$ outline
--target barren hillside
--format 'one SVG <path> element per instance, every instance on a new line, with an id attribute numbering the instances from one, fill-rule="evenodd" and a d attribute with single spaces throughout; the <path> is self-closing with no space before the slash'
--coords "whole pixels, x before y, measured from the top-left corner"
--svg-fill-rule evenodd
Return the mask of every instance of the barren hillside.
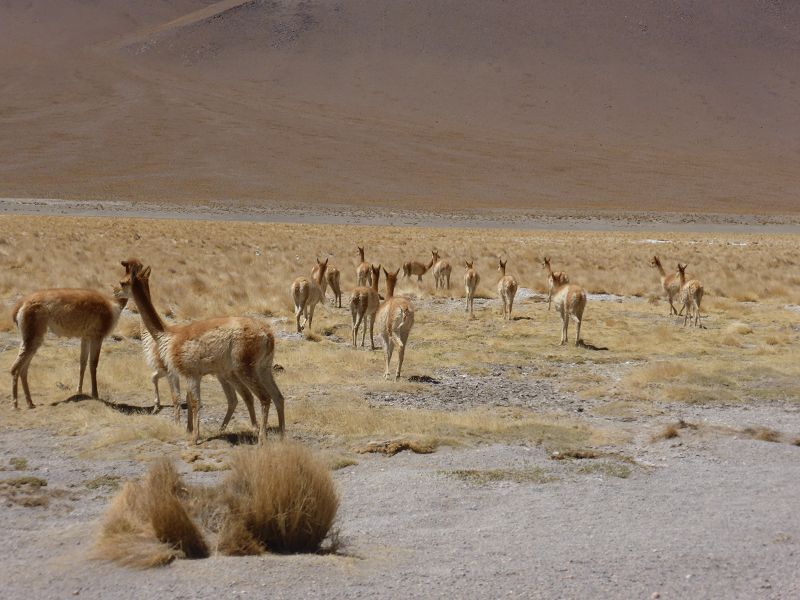
<path id="1" fill-rule="evenodd" d="M 600 208 L 751 212 L 796 212 L 800 145 L 800 5 L 791 2 L 731 0 L 726 3 L 552 0 L 493 2 L 474 0 L 205 1 L 201 0 L 5 0 L 0 7 L 0 196 L 119 198 L 191 202 L 401 203 L 420 208 L 495 207 L 592 210 Z"/>

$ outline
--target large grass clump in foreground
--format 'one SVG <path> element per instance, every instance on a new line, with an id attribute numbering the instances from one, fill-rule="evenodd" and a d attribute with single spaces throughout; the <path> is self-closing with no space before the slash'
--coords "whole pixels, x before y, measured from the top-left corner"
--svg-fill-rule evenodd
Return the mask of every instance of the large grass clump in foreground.
<path id="1" fill-rule="evenodd" d="M 233 455 L 231 472 L 221 485 L 216 487 L 186 486 L 173 464 L 166 459 L 156 462 L 143 480 L 127 482 L 109 508 L 93 553 L 94 558 L 113 561 L 132 568 L 149 568 L 167 564 L 178 558 L 206 558 L 215 547 L 220 554 L 241 556 L 260 554 L 266 551 L 288 553 L 318 551 L 333 526 L 339 504 L 338 495 L 329 472 L 308 450 L 297 444 L 277 443 L 266 446 L 239 450 Z"/>

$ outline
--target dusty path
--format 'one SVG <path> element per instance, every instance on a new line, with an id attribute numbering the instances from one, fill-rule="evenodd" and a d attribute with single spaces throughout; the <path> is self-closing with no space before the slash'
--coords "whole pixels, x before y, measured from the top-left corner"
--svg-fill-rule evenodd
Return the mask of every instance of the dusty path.
<path id="1" fill-rule="evenodd" d="M 507 209 L 491 209 L 476 211 L 433 212 L 382 207 L 364 207 L 334 204 L 299 205 L 295 204 L 274 204 L 254 206 L 235 204 L 191 205 L 120 201 L 69 200 L 41 198 L 0 198 L 0 214 L 129 217 L 168 219 L 244 221 L 285 223 L 340 224 L 450 228 L 490 228 L 530 230 L 691 232 L 767 234 L 800 232 L 800 219 L 796 216 L 764 216 L 700 213 L 696 214 L 610 211 L 587 214 L 572 212 L 527 211 Z"/>
<path id="2" fill-rule="evenodd" d="M 70 455 L 70 444 L 35 431 L 5 431 L 0 439 L 0 462 L 25 452 L 32 475 L 47 478 L 49 491 L 66 490 L 45 509 L 7 505 L 2 514 L 5 554 L 0 570 L 6 598 L 61 598 L 72 595 L 83 598 L 242 597 L 425 597 L 649 598 L 656 591 L 664 598 L 794 598 L 800 593 L 800 579 L 796 567 L 800 541 L 796 483 L 800 477 L 796 446 L 732 438 L 695 439 L 681 445 L 666 442 L 635 449 L 637 462 L 627 478 L 580 472 L 582 461 L 552 461 L 540 448 L 494 445 L 465 450 L 444 449 L 433 455 L 400 454 L 392 458 L 366 457 L 358 465 L 335 472 L 343 500 L 339 524 L 345 539 L 345 556 L 275 556 L 184 561 L 144 574 L 85 559 L 92 535 L 112 490 L 87 488 L 87 482 L 107 473 L 127 477 L 143 471 L 143 464 L 124 460 L 80 460 Z M 479 484 L 466 482 L 446 473 L 456 469 L 539 469 L 556 479 L 547 483 L 502 481 Z M 212 480 L 215 474 L 193 474 L 190 479 Z"/>

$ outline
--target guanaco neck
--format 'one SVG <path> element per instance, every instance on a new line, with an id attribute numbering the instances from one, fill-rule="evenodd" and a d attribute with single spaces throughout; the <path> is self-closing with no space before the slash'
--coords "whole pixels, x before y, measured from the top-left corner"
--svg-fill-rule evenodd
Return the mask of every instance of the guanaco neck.
<path id="1" fill-rule="evenodd" d="M 378 287 L 379 281 L 380 271 L 372 270 L 371 285 L 371 289 L 376 292 L 378 292 L 379 288 Z"/>
<path id="2" fill-rule="evenodd" d="M 362 263 L 365 262 L 365 251 L 364 249 L 359 247 L 358 249 L 359 251 L 360 259 Z"/>
<path id="3" fill-rule="evenodd" d="M 138 277 L 132 276 L 131 287 L 133 298 L 145 326 L 152 336 L 156 337 L 165 332 L 166 328 L 164 324 L 153 305 L 149 295 L 149 284 L 141 282 Z"/>
<path id="4" fill-rule="evenodd" d="M 393 297 L 396 283 L 395 277 L 391 276 L 386 276 L 386 300 L 387 300 Z"/>
<path id="5" fill-rule="evenodd" d="M 435 261 L 435 257 L 432 256 L 431 260 L 430 261 L 426 267 L 426 270 L 429 270 L 433 266 Z"/>
<path id="6" fill-rule="evenodd" d="M 322 263 L 318 264 L 319 268 L 314 280 L 317 284 L 317 285 L 321 286 L 323 280 L 327 269 L 327 264 Z"/>
<path id="7" fill-rule="evenodd" d="M 655 266 L 658 270 L 662 278 L 665 278 L 667 275 L 660 261 L 657 257 L 654 257 L 654 262 Z"/>
<path id="8" fill-rule="evenodd" d="M 684 286 L 686 282 L 685 271 L 681 269 L 679 269 L 679 272 L 680 284 L 682 288 Z"/>
<path id="9" fill-rule="evenodd" d="M 506 276 L 506 266 L 502 264 L 499 265 L 499 270 L 501 273 L 501 278 Z"/>

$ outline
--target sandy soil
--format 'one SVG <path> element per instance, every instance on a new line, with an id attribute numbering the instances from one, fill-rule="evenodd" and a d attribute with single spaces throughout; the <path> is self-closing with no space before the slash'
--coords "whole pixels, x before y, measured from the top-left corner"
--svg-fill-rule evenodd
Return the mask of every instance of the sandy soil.
<path id="1" fill-rule="evenodd" d="M 81 198 L 185 203 L 220 201 L 248 206 L 285 202 L 401 206 L 418 210 L 494 207 L 559 210 L 564 208 L 749 213 L 796 213 L 800 86 L 800 10 L 796 3 L 731 0 L 725 3 L 547 0 L 488 3 L 481 0 L 341 0 L 336 2 L 169 0 L 127 1 L 35 0 L 0 4 L 0 196 Z"/>
<path id="2" fill-rule="evenodd" d="M 795 567 L 800 546 L 800 519 L 797 514 L 798 446 L 792 444 L 800 430 L 800 409 L 794 399 L 746 404 L 696 405 L 657 403 L 648 411 L 602 414 L 593 398 L 581 398 L 523 367 L 511 375 L 502 368 L 479 378 L 454 369 L 436 370 L 411 393 L 371 393 L 369 401 L 400 406 L 459 410 L 476 405 L 529 408 L 627 432 L 629 439 L 612 453 L 594 459 L 556 460 L 543 446 L 487 444 L 466 448 L 443 447 L 430 456 L 402 453 L 392 457 L 359 455 L 358 464 L 334 472 L 343 501 L 338 523 L 345 544 L 339 554 L 331 556 L 273 556 L 180 561 L 145 575 L 86 558 L 115 482 L 96 484 L 104 478 L 129 478 L 142 474 L 154 452 L 142 443 L 87 454 L 81 438 L 57 436 L 42 430 L 5 427 L 0 438 L 0 481 L 28 475 L 48 480 L 39 493 L 49 503 L 45 506 L 20 506 L 4 491 L 5 506 L 1 518 L 7 556 L 0 567 L 6 597 L 62 598 L 71 595 L 85 598 L 214 597 L 218 595 L 245 597 L 438 597 L 649 598 L 656 592 L 663 598 L 794 598 L 800 593 L 800 578 Z M 187 441 L 177 440 L 167 447 L 189 482 L 214 482 L 225 473 L 198 473 L 179 457 L 187 450 Z M 475 481 L 454 472 L 498 470 L 520 474 L 523 480 Z M 778 442 L 758 441 L 742 431 L 745 427 L 766 427 L 783 433 Z M 665 425 L 681 419 L 691 424 L 674 439 L 652 440 Z M 435 299 L 419 303 L 426 312 L 462 310 L 461 302 Z M 206 431 L 222 418 L 222 404 L 208 403 L 203 418 Z M 203 451 L 223 452 L 231 446 L 223 438 L 205 442 Z M 6 403 L 1 413 L 8 424 L 15 416 Z M 11 466 L 16 456 L 28 462 L 20 471 Z M 170 419 L 168 408 L 155 418 Z M 303 439 L 314 447 L 322 440 Z"/>

